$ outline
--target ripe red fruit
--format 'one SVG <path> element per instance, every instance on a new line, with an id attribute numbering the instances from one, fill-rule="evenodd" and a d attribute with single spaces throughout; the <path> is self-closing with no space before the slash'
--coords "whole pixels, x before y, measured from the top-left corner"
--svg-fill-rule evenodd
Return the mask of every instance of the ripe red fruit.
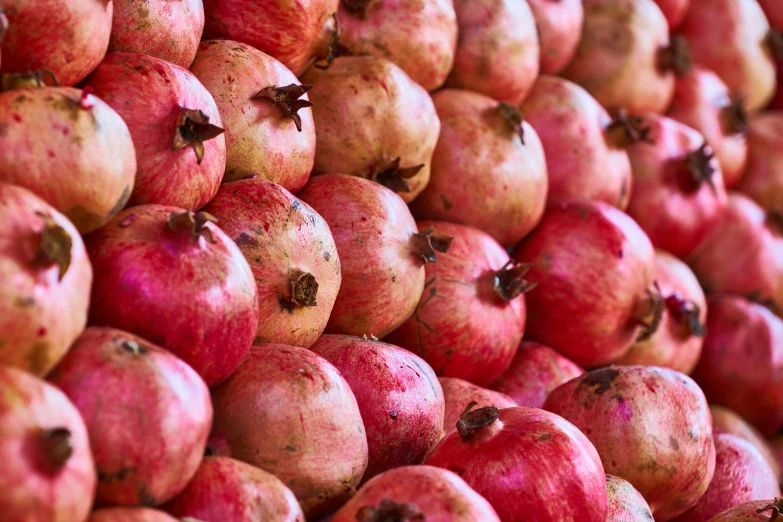
<path id="1" fill-rule="evenodd" d="M 711 419 L 706 399 L 695 382 L 683 374 L 669 369 L 643 366 L 612 366 L 592 371 L 557 388 L 548 397 L 544 408 L 567 419 L 583 432 L 595 446 L 607 473 L 623 478 L 632 484 L 646 499 L 656 520 L 666 522 L 693 506 L 707 489 L 715 469 L 715 447 L 713 441 Z M 655 426 L 655 436 L 651 436 L 650 426 Z"/>
<path id="2" fill-rule="evenodd" d="M 215 218 L 202 212 L 196 214 L 161 205 L 143 205 L 123 211 L 107 225 L 87 238 L 87 249 L 96 269 L 90 309 L 90 324 L 115 327 L 138 335 L 173 352 L 197 371 L 210 387 L 219 383 L 236 369 L 252 343 L 259 319 L 256 284 L 250 268 L 235 243 L 212 222 Z"/>
<path id="3" fill-rule="evenodd" d="M 630 483 L 623 479 L 612 475 L 606 475 L 609 512 L 606 522 L 646 522 L 654 520 L 647 502 L 642 496 Z"/>
<path id="4" fill-rule="evenodd" d="M 157 58 L 140 54 L 114 53 L 107 56 L 87 81 L 87 85 L 127 122 L 135 146 L 138 168 L 135 188 L 130 199 L 130 205 L 153 203 L 197 210 L 210 201 L 217 191 L 225 170 L 225 145 L 219 112 L 212 96 L 196 78 L 187 70 Z"/>
<path id="5" fill-rule="evenodd" d="M 733 411 L 725 407 L 713 403 L 710 407 L 713 423 L 713 432 L 718 432 L 729 433 L 737 436 L 751 443 L 763 456 L 777 477 L 780 477 L 780 466 L 771 446 L 772 442 L 767 440 L 759 431 L 747 422 L 739 415 Z"/>
<path id="6" fill-rule="evenodd" d="M 780 28 L 783 24 L 783 4 L 782 4 L 776 0 L 757 0 L 770 23 L 774 28 Z"/>
<path id="7" fill-rule="evenodd" d="M 536 21 L 540 43 L 541 65 L 541 74 L 556 74 L 566 67 L 576 52 L 582 33 L 582 28 L 584 17 L 583 5 L 581 0 L 528 0 Z"/>
<path id="8" fill-rule="evenodd" d="M 93 273 L 82 239 L 76 229 L 67 219 L 45 202 L 21 187 L 0 182 L 0 220 L 5 224 L 0 232 L 0 280 L 4 281 L 0 288 L 0 364 L 17 367 L 41 377 L 49 372 L 83 330 L 86 324 Z"/>
<path id="9" fill-rule="evenodd" d="M 494 406 L 500 409 L 518 406 L 516 402 L 509 396 L 499 392 L 484 388 L 458 378 L 440 377 L 439 381 L 443 390 L 445 401 L 444 430 L 447 433 L 453 430 L 467 406 L 472 403 L 479 408 L 490 406 Z"/>
<path id="10" fill-rule="evenodd" d="M 749 152 L 747 166 L 738 189 L 751 197 L 763 207 L 769 211 L 775 211 L 783 215 L 783 154 L 781 137 L 783 130 L 783 112 L 767 112 L 751 117 L 749 124 L 748 135 Z"/>
<path id="11" fill-rule="evenodd" d="M 174 518 L 162 511 L 150 508 L 138 507 L 139 508 L 121 507 L 109 508 L 99 509 L 93 512 L 87 520 L 87 522 L 180 522 Z"/>
<path id="12" fill-rule="evenodd" d="M 0 43 L 1 45 L 9 26 L 8 18 L 5 15 L 4 7 L 0 6 Z M 2 58 L 2 46 L 0 46 L 0 58 Z M 1 60 L 0 64 L 2 64 Z"/>
<path id="13" fill-rule="evenodd" d="M 670 30 L 674 31 L 676 29 L 681 25 L 685 17 L 690 6 L 691 0 L 654 0 L 664 15 L 668 23 Z"/>
<path id="14" fill-rule="evenodd" d="M 779 498 L 773 499 L 751 501 L 731 508 L 711 518 L 709 522 L 745 522 L 752 521 L 773 522 L 779 519 L 781 513 L 783 513 L 783 501 Z"/>
<path id="15" fill-rule="evenodd" d="M 432 160 L 431 178 L 425 189 L 412 204 L 412 211 L 417 219 L 441 220 L 465 224 L 484 230 L 503 245 L 514 245 L 532 230 L 542 218 L 547 197 L 548 178 L 543 147 L 534 129 L 522 120 L 522 116 L 516 108 L 506 103 L 499 103 L 491 98 L 465 90 L 445 89 L 432 96 L 441 122 L 441 130 Z"/>

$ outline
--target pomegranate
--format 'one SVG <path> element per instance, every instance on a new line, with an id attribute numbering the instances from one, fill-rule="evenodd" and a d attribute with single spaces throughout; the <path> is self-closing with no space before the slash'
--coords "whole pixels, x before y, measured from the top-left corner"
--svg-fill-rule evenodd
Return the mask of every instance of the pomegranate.
<path id="1" fill-rule="evenodd" d="M 535 287 L 537 283 L 524 279 L 531 265 L 511 260 L 505 250 L 491 237 L 478 229 L 453 223 L 424 221 L 417 224 L 422 233 L 433 228 L 454 238 L 449 252 L 436 263 L 425 265 L 426 279 L 424 291 L 413 315 L 387 338 L 389 342 L 404 347 L 420 356 L 432 366 L 438 376 L 457 377 L 481 386 L 487 386 L 503 374 L 511 364 L 525 330 L 526 311 L 524 294 Z"/>
<path id="2" fill-rule="evenodd" d="M 411 2 L 403 0 L 387 0 L 379 3 L 374 0 L 341 0 L 339 11 L 339 18 L 342 25 L 340 43 L 355 54 L 369 54 L 388 59 L 398 65 L 417 83 L 430 92 L 443 85 L 453 65 L 457 42 L 457 17 L 452 0 L 437 0 L 426 2 Z"/>
<path id="3" fill-rule="evenodd" d="M 9 26 L 8 19 L 5 15 L 5 9 L 0 5 L 0 43 L 1 45 Z M 0 58 L 2 58 L 2 46 L 0 46 Z M 2 63 L 0 60 L 0 66 Z"/>
<path id="4" fill-rule="evenodd" d="M 499 392 L 480 387 L 462 379 L 446 377 L 439 377 L 439 381 L 443 390 L 445 402 L 444 428 L 446 433 L 454 429 L 466 407 L 472 403 L 479 408 L 487 406 L 494 406 L 498 408 L 507 408 L 517 406 L 516 402 L 509 396 Z"/>
<path id="5" fill-rule="evenodd" d="M 776 0 L 757 0 L 771 25 L 776 28 L 780 28 L 783 27 L 783 5 Z"/>
<path id="6" fill-rule="evenodd" d="M 668 23 L 670 30 L 674 31 L 681 25 L 684 20 L 690 6 L 691 0 L 654 0 L 664 15 Z"/>
<path id="7" fill-rule="evenodd" d="M 607 473 L 623 478 L 632 484 L 648 502 L 656 521 L 667 522 L 693 506 L 707 489 L 715 470 L 715 454 L 710 413 L 703 393 L 692 379 L 674 370 L 644 366 L 611 366 L 589 372 L 555 389 L 546 400 L 543 408 L 564 417 L 582 431 L 595 446 Z"/>
<path id="8" fill-rule="evenodd" d="M 487 0 L 453 0 L 459 27 L 459 37 L 453 68 L 446 82 L 447 86 L 470 90 L 517 106 L 527 95 L 539 74 L 541 53 L 534 14 L 527 1 Z"/>
<path id="9" fill-rule="evenodd" d="M 499 103 L 489 97 L 464 90 L 444 89 L 432 96 L 441 122 L 441 130 L 432 160 L 431 179 L 422 193 L 412 204 L 412 211 L 417 219 L 442 220 L 470 225 L 486 232 L 503 245 L 514 245 L 537 225 L 544 213 L 548 184 L 546 162 L 542 145 L 534 129 L 522 119 L 522 115 L 515 107 L 504 102 Z"/>
<path id="10" fill-rule="evenodd" d="M 779 477 L 783 478 L 783 434 L 777 432 L 775 435 L 766 440 L 767 446 L 770 450 L 775 460 L 775 465 L 772 465 L 774 471 L 777 466 Z M 734 433 L 738 435 L 743 436 L 738 433 Z"/>
<path id="11" fill-rule="evenodd" d="M 0 508 L 6 521 L 82 521 L 88 516 L 92 503 L 97 479 L 86 429 L 78 411 L 63 393 L 53 386 L 22 371 L 0 365 L 0 457 L 4 461 L 1 483 L 3 493 L 0 497 Z"/>
<path id="12" fill-rule="evenodd" d="M 713 420 L 713 431 L 718 432 L 729 433 L 737 436 L 752 444 L 763 456 L 777 477 L 780 477 L 780 467 L 772 447 L 773 442 L 769 441 L 755 428 L 749 424 L 740 416 L 733 411 L 725 407 L 719 405 L 713 404 L 710 409 Z"/>
<path id="13" fill-rule="evenodd" d="M 653 335 L 662 309 L 661 299 L 651 291 L 654 268 L 654 251 L 649 240 L 640 227 L 627 215 L 605 203 L 595 202 L 572 202 L 549 206 L 539 227 L 516 248 L 512 256 L 516 261 L 531 263 L 530 279 L 539 283 L 539 288 L 528 296 L 528 338 L 550 346 L 579 365 L 586 367 L 605 365 L 624 356 L 636 339 Z"/>
<path id="14" fill-rule="evenodd" d="M 121 212 L 108 225 L 87 237 L 87 248 L 96 269 L 90 309 L 90 324 L 119 328 L 133 333 L 170 350 L 194 368 L 209 386 L 216 385 L 233 372 L 247 353 L 259 321 L 256 285 L 250 268 L 235 243 L 212 222 L 215 218 L 203 212 L 195 213 L 159 205 L 143 205 Z"/>
<path id="15" fill-rule="evenodd" d="M 74 226 L 63 216 L 42 200 L 20 187 L 0 182 L 0 219 L 4 224 L 0 234 L 0 304 L 0 365 L 14 366 L 41 377 L 49 372 L 83 330 L 86 324 L 93 273 L 82 239 Z"/>
<path id="16" fill-rule="evenodd" d="M 783 501 L 779 498 L 774 498 L 776 499 L 751 501 L 731 508 L 711 518 L 709 522 L 742 522 L 753 521 L 772 522 L 780 520 L 781 513 L 783 513 Z"/>
<path id="17" fill-rule="evenodd" d="M 708 298 L 709 311 L 704 349 L 694 376 L 711 402 L 728 407 L 739 414 L 765 434 L 769 436 L 783 426 L 783 370 L 783 321 L 764 307 L 738 296 L 715 294 Z"/>
<path id="18" fill-rule="evenodd" d="M 225 457 L 209 456 L 204 458 L 196 473 L 182 493 L 164 506 L 165 510 L 179 517 L 192 517 L 199 520 L 206 520 L 241 522 L 304 522 L 304 517 L 294 494 L 274 475 L 243 462 Z"/>
<path id="19" fill-rule="evenodd" d="M 520 346 L 510 367 L 500 378 L 491 385 L 492 389 L 506 394 L 521 406 L 541 408 L 546 398 L 551 391 L 562 384 L 584 373 L 579 366 L 549 347 L 532 341 L 523 341 Z"/>
<path id="20" fill-rule="evenodd" d="M 332 364 L 306 349 L 276 344 L 266 344 L 252 347 L 248 356 L 233 375 L 212 392 L 215 415 L 210 446 L 214 453 L 239 459 L 274 474 L 295 494 L 308 521 L 333 511 L 353 495 L 366 469 L 368 456 L 367 438 L 357 402 L 348 384 Z"/>
<path id="21" fill-rule="evenodd" d="M 570 522 L 605 522 L 607 514 L 606 482 L 603 468 L 596 450 L 587 438 L 571 424 L 560 417 L 539 409 L 516 407 L 499 410 L 491 406 L 465 412 L 458 424 L 458 429 L 450 432 L 435 448 L 427 459 L 426 464 L 447 469 L 462 477 L 469 485 L 490 502 L 503 522 L 526 520 Z"/>
<path id="22" fill-rule="evenodd" d="M 114 0 L 114 13 L 111 36 L 109 43 L 109 52 L 126 52 L 147 54 L 167 61 L 185 68 L 189 67 L 195 56 L 203 32 L 205 20 L 202 0 L 187 0 L 175 2 L 159 2 L 152 0 Z"/>
<path id="23" fill-rule="evenodd" d="M 536 21 L 540 43 L 541 59 L 541 72 L 545 74 L 556 74 L 566 67 L 573 57 L 580 41 L 584 16 L 582 0 L 528 0 Z"/>
<path id="24" fill-rule="evenodd" d="M 318 128 L 314 169 L 315 173 L 342 173 L 372 179 L 395 191 L 407 202 L 412 201 L 425 187 L 430 177 L 431 162 L 440 129 L 440 123 L 432 100 L 427 92 L 408 77 L 399 67 L 384 59 L 370 56 L 354 57 L 339 57 L 328 70 L 312 68 L 301 78 L 304 83 L 316 85 L 310 94 L 315 123 Z"/>
<path id="25" fill-rule="evenodd" d="M 306 92 L 311 86 L 298 84 L 297 78 L 279 61 L 245 44 L 228 40 L 210 40 L 202 43 L 190 69 L 215 98 L 225 129 L 227 160 L 224 181 L 233 181 L 256 175 L 279 184 L 295 193 L 305 185 L 312 169 L 315 156 L 315 129 L 311 111 L 307 110 L 310 106 Z"/>
<path id="26" fill-rule="evenodd" d="M 421 296 L 425 281 L 425 264 L 436 261 L 436 251 L 448 251 L 449 237 L 434 235 L 428 230 L 418 232 L 413 218 L 403 200 L 390 190 L 376 183 L 353 176 L 333 174 L 313 177 L 298 196 L 323 217 L 332 231 L 341 263 L 343 277 L 339 293 L 327 326 L 326 332 L 384 337 L 412 315 Z"/>
<path id="27" fill-rule="evenodd" d="M 3 57 L 1 72 L 24 73 L 31 70 L 46 69 L 55 75 L 63 86 L 73 86 L 80 82 L 99 64 L 106 54 L 112 27 L 113 0 L 0 0 L 0 8 L 4 8 L 8 23 L 4 38 L 0 43 L 0 47 Z"/>
<path id="28" fill-rule="evenodd" d="M 740 185 L 739 190 L 750 196 L 768 211 L 773 211 L 783 215 L 783 150 L 780 150 L 781 144 L 781 132 L 783 132 L 783 112 L 768 112 L 751 117 L 748 136 L 749 150 L 748 163 Z"/>
<path id="29" fill-rule="evenodd" d="M 350 500 L 336 513 L 331 522 L 366 522 L 405 521 L 416 522 L 425 520 L 429 522 L 501 522 L 496 513 L 489 503 L 466 484 L 458 475 L 447 470 L 430 466 L 409 466 L 390 470 L 373 478 Z"/>
<path id="30" fill-rule="evenodd" d="M 649 338 L 634 343 L 628 353 L 619 360 L 617 364 L 657 366 L 667 367 L 689 375 L 697 364 L 702 348 L 706 331 L 705 325 L 707 310 L 705 295 L 694 274 L 686 264 L 667 252 L 656 249 L 654 279 L 656 288 L 664 305 L 658 329 Z"/>
<path id="31" fill-rule="evenodd" d="M 607 522 L 649 522 L 654 520 L 646 500 L 642 496 L 629 482 L 621 478 L 610 475 L 606 476 L 609 513 L 607 518 Z"/>
<path id="32" fill-rule="evenodd" d="M 87 522 L 178 522 L 177 520 L 164 512 L 155 509 L 142 507 L 131 508 L 125 507 L 110 508 L 98 509 L 91 514 Z M 185 520 L 183 522 L 193 522 Z"/>
<path id="33" fill-rule="evenodd" d="M 677 77 L 673 102 L 668 113 L 669 117 L 681 122 L 700 132 L 714 151 L 720 165 L 726 187 L 733 188 L 738 184 L 745 168 L 748 153 L 747 130 L 747 117 L 742 99 L 731 94 L 728 88 L 716 74 L 705 68 L 693 65 L 685 76 Z"/>
<path id="34" fill-rule="evenodd" d="M 127 53 L 113 53 L 108 56 L 87 80 L 87 85 L 121 115 L 127 124 L 135 145 L 138 168 L 135 188 L 130 198 L 130 205 L 153 203 L 197 210 L 210 201 L 217 191 L 225 170 L 225 140 L 222 134 L 220 114 L 212 96 L 190 72 L 180 67 L 147 55 Z"/>

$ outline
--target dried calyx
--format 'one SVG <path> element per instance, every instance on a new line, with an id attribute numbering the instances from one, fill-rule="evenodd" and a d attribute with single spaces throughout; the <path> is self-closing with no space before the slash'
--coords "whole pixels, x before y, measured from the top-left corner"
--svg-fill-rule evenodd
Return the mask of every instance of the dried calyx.
<path id="1" fill-rule="evenodd" d="M 434 227 L 431 226 L 420 232 L 412 234 L 411 241 L 412 253 L 420 257 L 424 264 L 438 261 L 437 260 L 436 252 L 446 253 L 450 247 L 454 237 L 445 235 L 433 235 Z"/>
<path id="2" fill-rule="evenodd" d="M 344 56 L 349 56 L 353 54 L 349 49 L 340 42 L 340 38 L 342 34 L 342 27 L 335 12 L 332 17 L 334 28 L 331 33 L 324 56 L 319 56 L 314 65 L 317 69 L 328 69 L 337 57 Z"/>
<path id="3" fill-rule="evenodd" d="M 218 136 L 225 131 L 221 128 L 209 123 L 209 117 L 202 110 L 194 110 L 180 107 L 180 113 L 177 118 L 172 146 L 172 150 L 178 150 L 187 146 L 191 146 L 196 154 L 198 164 L 201 164 L 205 153 L 204 142 Z"/>
<path id="4" fill-rule="evenodd" d="M 494 406 L 490 406 L 484 407 L 474 410 L 473 409 L 478 403 L 472 400 L 464 409 L 456 425 L 458 431 L 461 437 L 465 438 L 470 436 L 478 429 L 492 425 L 499 418 L 499 409 Z"/>
<path id="5" fill-rule="evenodd" d="M 55 471 L 61 469 L 72 455 L 73 449 L 71 442 L 71 431 L 64 427 L 43 430 L 40 434 L 39 438 L 40 448 L 46 465 Z"/>
<path id="6" fill-rule="evenodd" d="M 673 320 L 680 326 L 681 332 L 686 339 L 691 336 L 702 337 L 706 336 L 706 326 L 700 321 L 700 308 L 697 304 L 690 300 L 683 299 L 681 295 L 677 292 L 665 298 L 665 306 Z"/>
<path id="7" fill-rule="evenodd" d="M 645 120 L 642 117 L 629 115 L 623 108 L 612 108 L 610 112 L 612 120 L 606 130 L 608 142 L 617 148 L 624 148 L 630 145 L 641 141 L 649 143 L 653 143 L 650 137 L 650 127 L 645 124 Z"/>
<path id="8" fill-rule="evenodd" d="M 644 297 L 640 300 L 635 309 L 633 316 L 636 324 L 642 326 L 642 330 L 636 340 L 638 342 L 644 341 L 650 338 L 657 330 L 660 324 L 663 314 L 665 306 L 665 300 L 662 295 L 658 283 L 654 282 L 654 290 L 647 290 Z"/>
<path id="9" fill-rule="evenodd" d="M 400 165 L 402 158 L 398 157 L 390 162 L 379 167 L 375 172 L 371 174 L 370 179 L 398 193 L 409 193 L 412 189 L 408 180 L 414 177 L 424 166 L 424 164 L 401 168 Z"/>
<path id="10" fill-rule="evenodd" d="M 761 508 L 755 510 L 757 514 L 760 514 L 771 510 L 771 514 L 769 520 L 771 522 L 783 520 L 783 499 L 776 497 L 773 502 Z"/>
<path id="11" fill-rule="evenodd" d="M 523 124 L 524 118 L 522 113 L 514 106 L 505 102 L 500 102 L 497 107 L 497 111 L 506 123 L 511 131 L 519 136 L 522 144 L 525 144 L 524 137 L 524 129 Z"/>
<path id="12" fill-rule="evenodd" d="M 766 43 L 773 57 L 778 61 L 783 60 L 783 30 L 775 29 L 770 29 L 765 38 Z"/>
<path id="13" fill-rule="evenodd" d="M 174 231 L 187 230 L 193 240 L 197 240 L 200 236 L 210 243 L 216 243 L 211 230 L 206 223 L 217 223 L 217 218 L 206 212 L 202 211 L 195 213 L 191 211 L 185 211 L 180 213 L 175 212 L 170 214 L 167 219 L 167 225 L 170 230 Z"/>
<path id="14" fill-rule="evenodd" d="M 714 184 L 713 175 L 715 173 L 714 158 L 714 153 L 712 149 L 705 141 L 698 149 L 687 154 L 683 159 L 684 165 L 682 171 L 684 174 L 682 186 L 685 191 L 689 193 L 699 190 L 704 183 L 708 184 L 714 195 L 717 195 L 717 190 Z"/>
<path id="15" fill-rule="evenodd" d="M 513 260 L 509 260 L 501 269 L 494 273 L 493 280 L 493 288 L 496 294 L 502 299 L 506 301 L 510 301 L 538 286 L 538 282 L 525 281 L 524 277 L 533 264 L 517 262 Z"/>
<path id="16" fill-rule="evenodd" d="M 668 46 L 659 50 L 658 55 L 658 65 L 660 70 L 665 71 L 672 71 L 676 76 L 681 77 L 686 75 L 691 67 L 692 61 L 688 43 L 685 37 L 675 34 L 670 37 L 670 41 Z"/>
<path id="17" fill-rule="evenodd" d="M 42 69 L 35 71 L 29 71 L 26 73 L 6 73 L 0 74 L 0 92 L 2 92 L 19 89 L 33 89 L 45 87 L 49 85 L 58 86 L 59 82 L 54 74 L 47 69 Z M 50 80 L 50 85 L 45 81 L 48 79 Z"/>
<path id="18" fill-rule="evenodd" d="M 41 212 L 36 212 L 36 215 L 42 219 L 43 227 L 38 237 L 38 243 L 33 260 L 33 264 L 40 266 L 49 267 L 56 265 L 58 268 L 58 280 L 61 280 L 67 272 L 70 266 L 72 258 L 72 239 L 68 232 L 55 221 L 51 215 Z"/>
<path id="19" fill-rule="evenodd" d="M 298 114 L 298 110 L 311 107 L 313 104 L 307 100 L 298 99 L 314 86 L 307 84 L 299 85 L 291 84 L 283 87 L 271 86 L 267 87 L 258 92 L 252 99 L 256 99 L 271 100 L 281 111 L 284 117 L 290 117 L 294 122 L 298 131 L 301 132 L 302 128 L 301 118 Z"/>
<path id="20" fill-rule="evenodd" d="M 383 498 L 380 502 L 378 506 L 364 506 L 359 509 L 355 516 L 356 521 L 361 522 L 422 522 L 426 520 L 425 515 L 414 505 L 410 503 L 399 503 L 387 498 Z"/>
<path id="21" fill-rule="evenodd" d="M 368 9 L 373 6 L 379 3 L 379 0 L 342 0 L 341 3 L 345 10 L 352 15 L 358 17 L 363 20 L 366 19 Z"/>
<path id="22" fill-rule="evenodd" d="M 748 129 L 748 120 L 747 113 L 744 106 L 744 99 L 740 96 L 735 96 L 720 112 L 721 123 L 725 133 L 730 135 L 741 134 L 745 134 Z"/>
<path id="23" fill-rule="evenodd" d="M 312 307 L 317 306 L 317 293 L 319 286 L 314 276 L 310 273 L 298 271 L 294 271 L 289 275 L 290 285 L 290 296 L 287 300 L 287 308 L 291 311 L 296 307 Z"/>

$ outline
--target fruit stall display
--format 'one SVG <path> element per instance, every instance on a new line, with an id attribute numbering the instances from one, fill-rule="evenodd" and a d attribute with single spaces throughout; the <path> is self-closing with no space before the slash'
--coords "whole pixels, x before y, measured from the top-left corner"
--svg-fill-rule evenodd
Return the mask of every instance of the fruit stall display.
<path id="1" fill-rule="evenodd" d="M 9 522 L 693 522 L 783 521 L 783 1 L 768 0 L 0 0 L 0 280 L 0 521 Z"/>

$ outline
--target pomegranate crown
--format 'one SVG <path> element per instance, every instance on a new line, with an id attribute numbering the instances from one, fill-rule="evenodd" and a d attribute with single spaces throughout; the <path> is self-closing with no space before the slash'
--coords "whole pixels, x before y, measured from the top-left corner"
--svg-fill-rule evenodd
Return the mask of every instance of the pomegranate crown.
<path id="1" fill-rule="evenodd" d="M 72 435 L 71 431 L 65 427 L 57 427 L 57 428 L 42 430 L 39 436 L 39 446 L 43 459 L 43 463 L 51 470 L 57 471 L 63 467 L 73 454 L 73 448 L 71 439 Z"/>
<path id="2" fill-rule="evenodd" d="M 615 107 L 609 110 L 612 120 L 606 130 L 608 142 L 618 148 L 624 148 L 635 143 L 640 142 L 653 143 L 650 136 L 651 128 L 646 125 L 643 117 L 630 115 L 623 108 Z"/>
<path id="3" fill-rule="evenodd" d="M 524 128 L 523 124 L 524 118 L 523 114 L 513 105 L 505 102 L 500 102 L 497 107 L 497 112 L 505 122 L 509 129 L 519 136 L 523 145 L 525 144 L 524 135 Z"/>
<path id="4" fill-rule="evenodd" d="M 745 134 L 748 129 L 748 117 L 743 98 L 741 95 L 736 95 L 730 99 L 729 103 L 721 110 L 720 115 L 722 125 L 726 133 L 731 135 L 740 134 Z"/>
<path id="5" fill-rule="evenodd" d="M 436 252 L 445 253 L 449 250 L 454 238 L 446 235 L 433 235 L 434 227 L 431 226 L 426 229 L 411 235 L 411 244 L 413 253 L 421 258 L 424 264 L 436 262 L 437 260 Z"/>
<path id="6" fill-rule="evenodd" d="M 783 512 L 783 501 L 780 497 L 776 497 L 772 503 L 768 504 L 761 508 L 755 510 L 758 515 L 767 511 L 771 511 L 770 522 L 775 521 L 782 519 L 781 515 Z"/>
<path id="7" fill-rule="evenodd" d="M 424 522 L 426 518 L 424 514 L 412 503 L 399 503 L 387 498 L 383 498 L 380 502 L 378 506 L 363 506 L 356 512 L 355 519 L 359 522 Z"/>
<path id="8" fill-rule="evenodd" d="M 331 36 L 327 45 L 325 54 L 317 59 L 314 65 L 317 69 L 328 69 L 333 63 L 336 58 L 342 56 L 349 56 L 354 54 L 346 46 L 341 43 L 340 38 L 342 34 L 342 27 L 336 12 L 332 16 L 334 28 L 331 32 Z"/>
<path id="9" fill-rule="evenodd" d="M 36 214 L 43 222 L 43 226 L 38 239 L 38 245 L 33 260 L 33 264 L 46 267 L 50 267 L 56 265 L 58 268 L 58 280 L 62 280 L 70 266 L 72 258 L 72 250 L 73 242 L 69 233 L 54 220 L 51 215 L 43 212 L 36 212 Z"/>
<path id="10" fill-rule="evenodd" d="M 687 74 L 692 64 L 692 59 L 688 42 L 686 38 L 681 35 L 675 34 L 670 36 L 670 41 L 668 46 L 659 50 L 658 55 L 658 66 L 661 71 L 672 71 L 676 76 L 681 77 Z"/>
<path id="11" fill-rule="evenodd" d="M 58 86 L 59 82 L 55 74 L 46 68 L 34 71 L 29 71 L 25 73 L 6 73 L 0 74 L 0 92 L 2 92 L 19 89 L 33 89 L 42 88 L 47 86 L 46 79 L 50 79 L 53 86 Z"/>
<path id="12" fill-rule="evenodd" d="M 774 28 L 769 30 L 765 38 L 765 42 L 774 59 L 779 61 L 783 59 L 783 30 L 775 29 Z"/>
<path id="13" fill-rule="evenodd" d="M 281 307 L 291 313 L 298 307 L 313 307 L 317 306 L 317 294 L 319 285 L 315 277 L 310 273 L 294 270 L 289 275 L 289 285 L 290 297 L 280 296 L 279 301 Z"/>
<path id="14" fill-rule="evenodd" d="M 412 188 L 408 180 L 414 177 L 424 166 L 423 164 L 407 167 L 400 167 L 402 158 L 398 157 L 388 163 L 383 164 L 379 167 L 370 175 L 370 179 L 384 186 L 397 193 L 410 193 Z"/>
<path id="15" fill-rule="evenodd" d="M 182 230 L 186 230 L 190 232 L 192 239 L 196 240 L 200 237 L 204 237 L 206 241 L 213 244 L 216 243 L 212 231 L 207 225 L 207 223 L 217 223 L 219 219 L 206 212 L 202 211 L 195 213 L 191 211 L 186 211 L 182 212 L 174 212 L 169 215 L 167 219 L 167 225 L 169 229 L 176 232 Z"/>
<path id="16" fill-rule="evenodd" d="M 284 87 L 270 86 L 266 87 L 253 96 L 252 99 L 260 99 L 272 101 L 282 112 L 283 118 L 290 117 L 294 122 L 298 132 L 302 132 L 302 125 L 301 118 L 298 112 L 300 109 L 312 107 L 313 104 L 307 100 L 298 99 L 314 86 L 307 84 L 298 85 L 292 84 Z"/>
<path id="17" fill-rule="evenodd" d="M 493 284 L 493 289 L 498 296 L 505 301 L 510 301 L 523 294 L 537 287 L 539 282 L 527 281 L 524 277 L 533 265 L 529 263 L 521 263 L 510 259 L 501 269 L 494 273 Z"/>
<path id="18" fill-rule="evenodd" d="M 499 409 L 494 406 L 488 406 L 472 410 L 478 403 L 472 400 L 465 408 L 456 424 L 456 427 L 461 437 L 466 438 L 473 434 L 478 429 L 492 425 L 499 417 Z"/>
<path id="19" fill-rule="evenodd" d="M 223 133 L 223 129 L 209 123 L 210 118 L 203 111 L 184 108 L 181 106 L 176 121 L 174 137 L 172 145 L 172 150 L 178 150 L 185 147 L 190 146 L 196 154 L 198 165 L 202 163 L 205 152 L 204 141 L 212 139 Z"/>
<path id="20" fill-rule="evenodd" d="M 642 326 L 642 330 L 636 340 L 638 342 L 644 341 L 650 338 L 657 331 L 663 316 L 665 301 L 661 293 L 657 280 L 654 284 L 654 290 L 647 289 L 644 298 L 640 300 L 634 312 L 634 319 L 637 325 Z"/>
<path id="21" fill-rule="evenodd" d="M 714 184 L 713 176 L 716 171 L 714 159 L 715 156 L 713 150 L 705 140 L 700 147 L 694 151 L 688 153 L 685 157 L 686 171 L 688 175 L 685 185 L 687 192 L 694 192 L 700 189 L 703 184 L 707 183 L 715 196 L 717 196 L 717 190 Z"/>

